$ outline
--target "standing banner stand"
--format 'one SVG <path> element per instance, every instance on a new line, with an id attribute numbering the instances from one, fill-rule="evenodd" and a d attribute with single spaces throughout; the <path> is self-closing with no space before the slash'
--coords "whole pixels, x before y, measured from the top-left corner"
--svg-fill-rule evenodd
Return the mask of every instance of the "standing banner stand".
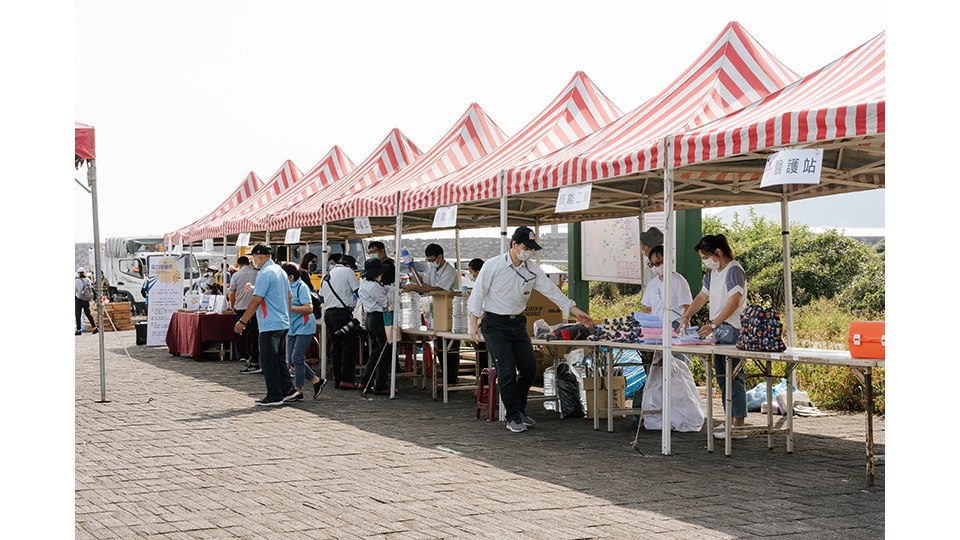
<path id="1" fill-rule="evenodd" d="M 150 300 L 148 307 L 147 346 L 161 346 L 166 345 L 166 336 L 170 321 L 175 313 L 182 307 L 184 298 L 184 255 L 162 255 L 160 256 L 150 256 L 148 260 L 149 275 L 148 280 L 148 289 Z"/>

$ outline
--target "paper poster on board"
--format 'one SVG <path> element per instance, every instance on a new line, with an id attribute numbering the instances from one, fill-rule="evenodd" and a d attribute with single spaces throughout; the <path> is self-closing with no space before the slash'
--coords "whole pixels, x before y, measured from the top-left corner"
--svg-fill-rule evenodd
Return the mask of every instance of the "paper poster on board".
<path id="1" fill-rule="evenodd" d="M 150 256 L 148 260 L 149 273 L 148 282 L 148 300 L 147 307 L 148 315 L 147 346 L 161 346 L 166 345 L 166 336 L 170 321 L 174 313 L 182 308 L 184 292 L 183 276 L 184 272 L 184 255 L 171 255 L 169 256 Z"/>
<path id="2" fill-rule="evenodd" d="M 647 266 L 640 245 L 640 233 L 652 227 L 664 230 L 664 212 L 644 213 L 644 223 L 642 229 L 639 217 L 633 217 L 581 222 L 581 264 L 582 280 L 593 281 L 638 284 L 643 285 L 653 277 Z"/>

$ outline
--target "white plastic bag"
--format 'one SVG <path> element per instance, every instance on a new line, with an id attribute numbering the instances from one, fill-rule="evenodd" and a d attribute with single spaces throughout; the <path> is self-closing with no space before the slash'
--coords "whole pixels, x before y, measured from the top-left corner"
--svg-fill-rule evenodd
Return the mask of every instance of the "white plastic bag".
<path id="1" fill-rule="evenodd" d="M 705 418 L 700 396 L 689 368 L 682 362 L 672 358 L 671 367 L 672 371 L 671 406 L 671 429 L 680 432 L 697 432 L 702 428 Z M 660 410 L 662 401 L 662 365 L 653 365 L 648 374 L 643 391 L 642 400 L 642 406 L 644 410 Z M 643 421 L 647 430 L 660 430 L 662 426 L 662 416 L 658 414 L 643 414 Z"/>

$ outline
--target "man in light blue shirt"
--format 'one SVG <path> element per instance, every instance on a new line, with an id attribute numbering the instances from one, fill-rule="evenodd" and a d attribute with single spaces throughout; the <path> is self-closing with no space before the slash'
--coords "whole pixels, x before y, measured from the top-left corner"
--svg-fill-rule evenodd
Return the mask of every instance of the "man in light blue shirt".
<path id="1" fill-rule="evenodd" d="M 263 373 L 268 395 L 256 403 L 261 406 L 271 406 L 280 405 L 297 397 L 298 393 L 294 387 L 284 361 L 282 367 L 279 355 L 279 346 L 289 327 L 289 305 L 290 286 L 285 272 L 272 261 L 272 249 L 269 245 L 257 244 L 251 252 L 254 266 L 258 269 L 252 297 L 245 313 L 235 326 L 235 332 L 241 333 L 255 312 L 259 329 L 260 365 Z"/>

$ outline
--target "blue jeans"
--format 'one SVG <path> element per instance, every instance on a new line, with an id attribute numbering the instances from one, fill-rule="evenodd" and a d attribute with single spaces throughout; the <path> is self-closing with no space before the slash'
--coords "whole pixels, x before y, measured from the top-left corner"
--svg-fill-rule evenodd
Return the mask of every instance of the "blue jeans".
<path id="1" fill-rule="evenodd" d="M 271 402 L 279 401 L 295 391 L 285 361 L 282 366 L 279 356 L 279 346 L 288 330 L 277 330 L 273 331 L 261 331 L 259 335 L 260 363 L 267 390 L 266 401 Z"/>
<path id="2" fill-rule="evenodd" d="M 489 313 L 485 313 L 480 324 L 480 329 L 489 354 L 493 357 L 500 397 L 506 410 L 506 421 L 519 420 L 527 405 L 527 395 L 536 375 L 536 363 L 531 340 L 526 327 L 526 317 L 519 315 L 514 318 Z"/>
<path id="3" fill-rule="evenodd" d="M 734 371 L 731 383 L 732 393 L 732 418 L 747 418 L 747 404 L 745 382 L 743 370 Z M 726 411 L 726 355 L 714 355 L 714 372 L 717 383 L 721 390 L 723 406 Z M 717 344 L 726 345 L 735 344 L 739 335 L 740 330 L 725 322 L 714 328 L 714 334 L 717 339 Z M 735 369 L 738 359 L 732 359 Z"/>
<path id="4" fill-rule="evenodd" d="M 294 386 L 298 388 L 302 388 L 306 379 L 312 380 L 316 375 L 312 370 L 305 362 L 305 356 L 314 335 L 287 335 L 287 349 L 288 363 L 293 366 L 295 371 Z"/>

